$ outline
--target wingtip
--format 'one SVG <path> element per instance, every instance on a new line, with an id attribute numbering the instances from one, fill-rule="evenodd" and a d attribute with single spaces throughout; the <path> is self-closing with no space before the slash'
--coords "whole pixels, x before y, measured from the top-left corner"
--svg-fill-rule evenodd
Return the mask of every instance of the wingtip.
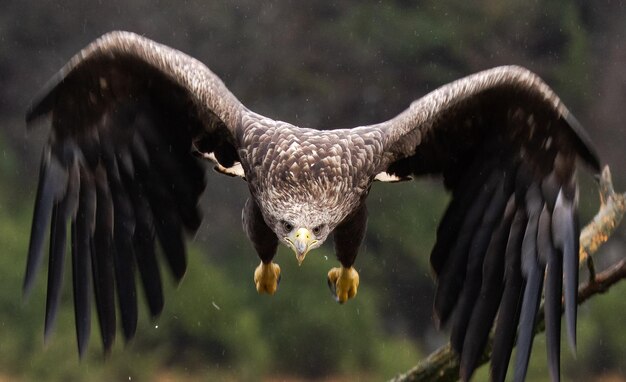
<path id="1" fill-rule="evenodd" d="M 85 338 L 79 338 L 77 342 L 77 347 L 79 363 L 81 361 L 85 358 L 85 354 L 88 347 L 88 336 Z"/>
<path id="2" fill-rule="evenodd" d="M 568 343 L 571 354 L 575 357 L 576 357 L 577 353 L 577 341 L 575 313 L 574 315 L 574 319 L 567 319 L 567 333 Z"/>
<path id="3" fill-rule="evenodd" d="M 101 333 L 101 334 L 103 350 L 103 355 L 105 359 L 105 360 L 109 358 L 111 354 L 113 345 L 115 341 L 115 335 L 116 335 L 115 331 L 109 331 L 111 332 Z"/>
<path id="4" fill-rule="evenodd" d="M 446 310 L 443 302 L 442 301 L 443 298 L 440 291 L 441 285 L 440 283 L 437 288 L 435 299 L 433 306 L 433 321 L 437 330 L 443 329 L 446 325 L 448 321 L 452 309 L 447 309 L 451 311 L 450 312 Z"/>
<path id="5" fill-rule="evenodd" d="M 476 362 L 473 357 L 469 357 L 464 353 L 461 357 L 459 372 L 459 377 L 461 381 L 465 382 L 470 381 L 476 369 Z"/>
<path id="6" fill-rule="evenodd" d="M 24 302 L 28 301 L 32 292 L 33 287 L 35 278 L 33 273 L 32 275 L 27 269 L 26 273 L 22 287 L 22 298 Z"/>
<path id="7" fill-rule="evenodd" d="M 124 320 L 122 323 L 123 335 L 125 343 L 126 344 L 127 344 L 132 341 L 136 333 L 137 325 L 137 318 L 136 313 L 134 319 L 132 319 L 128 321 Z"/>
<path id="8" fill-rule="evenodd" d="M 44 346 L 48 346 L 46 345 L 49 344 L 50 339 L 54 330 L 53 329 L 54 327 L 55 317 L 50 317 L 46 315 L 44 327 Z"/>

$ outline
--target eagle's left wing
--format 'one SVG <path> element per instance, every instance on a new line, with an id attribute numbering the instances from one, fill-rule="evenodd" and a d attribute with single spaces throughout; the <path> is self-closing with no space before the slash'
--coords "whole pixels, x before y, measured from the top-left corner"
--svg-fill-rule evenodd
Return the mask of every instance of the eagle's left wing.
<path id="1" fill-rule="evenodd" d="M 440 324 L 445 324 L 451 316 L 451 344 L 461 356 L 461 377 L 465 380 L 470 378 L 482 354 L 491 328 L 496 323 L 492 365 L 492 379 L 503 381 L 518 329 L 515 380 L 523 380 L 526 372 L 536 317 L 543 289 L 544 295 L 549 366 L 552 379 L 559 379 L 561 295 L 564 286 L 567 331 L 571 346 L 575 347 L 576 300 L 578 273 L 578 240 L 576 158 L 580 156 L 596 173 L 601 168 L 586 133 L 553 92 L 535 75 L 520 67 L 500 67 L 475 74 L 442 87 L 416 101 L 405 111 L 393 119 L 378 125 L 386 133 L 385 154 L 388 158 L 386 172 L 401 178 L 413 175 L 442 174 L 446 186 L 452 193 L 452 199 L 439 226 L 431 261 L 438 282 L 434 310 Z"/>

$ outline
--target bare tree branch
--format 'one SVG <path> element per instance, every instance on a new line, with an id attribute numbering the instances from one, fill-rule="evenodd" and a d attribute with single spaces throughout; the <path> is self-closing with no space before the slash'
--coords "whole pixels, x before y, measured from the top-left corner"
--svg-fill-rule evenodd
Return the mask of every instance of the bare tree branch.
<path id="1" fill-rule="evenodd" d="M 582 264 L 585 259 L 598 250 L 601 245 L 605 243 L 620 223 L 626 210 L 626 193 L 620 194 L 615 193 L 612 182 L 610 171 L 607 165 L 603 171 L 599 183 L 599 189 L 601 205 L 599 211 L 593 219 L 582 231 L 580 237 L 580 259 Z"/>
<path id="2" fill-rule="evenodd" d="M 626 210 L 626 193 L 615 194 L 609 168 L 605 167 L 599 180 L 599 186 L 601 205 L 599 211 L 590 223 L 582 231 L 580 237 L 580 255 L 581 265 L 587 263 L 590 269 L 590 280 L 578 287 L 578 305 L 597 294 L 604 293 L 613 285 L 626 278 L 626 260 L 623 259 L 599 274 L 595 273 L 591 256 L 607 241 L 622 219 Z M 449 343 L 436 350 L 410 370 L 393 378 L 392 382 L 457 381 L 459 376 L 459 358 Z M 481 365 L 487 362 L 491 356 L 492 332 L 480 363 Z M 543 305 L 539 311 L 535 334 L 544 331 Z"/>

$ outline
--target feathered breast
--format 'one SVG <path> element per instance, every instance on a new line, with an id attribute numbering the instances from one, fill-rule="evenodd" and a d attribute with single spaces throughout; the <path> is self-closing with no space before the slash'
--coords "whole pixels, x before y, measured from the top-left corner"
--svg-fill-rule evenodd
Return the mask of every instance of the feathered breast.
<path id="1" fill-rule="evenodd" d="M 318 204 L 326 209 L 334 207 L 343 209 L 350 209 L 356 207 L 362 195 L 369 187 L 382 160 L 382 133 L 374 128 L 339 129 L 325 131 L 298 127 L 285 123 L 262 118 L 252 118 L 248 120 L 244 119 L 239 153 L 252 193 L 259 198 L 273 204 L 300 202 L 312 205 Z"/>

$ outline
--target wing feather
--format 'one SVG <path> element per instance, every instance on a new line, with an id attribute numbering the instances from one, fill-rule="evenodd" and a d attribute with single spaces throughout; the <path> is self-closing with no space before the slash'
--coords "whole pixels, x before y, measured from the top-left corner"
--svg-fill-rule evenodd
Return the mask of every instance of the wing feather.
<path id="1" fill-rule="evenodd" d="M 47 339 L 52 331 L 56 317 L 60 298 L 64 270 L 67 235 L 67 222 L 70 217 L 74 215 L 78 198 L 79 180 L 77 163 L 71 153 L 64 158 L 68 164 L 68 181 L 65 194 L 62 199 L 54 204 L 52 212 L 50 235 L 50 248 L 48 274 L 48 282 L 45 321 L 44 338 Z"/>
<path id="2" fill-rule="evenodd" d="M 492 362 L 492 377 L 496 380 L 504 380 L 517 333 L 517 353 L 515 365 L 515 380 L 523 380 L 528 365 L 537 313 L 544 288 L 547 297 L 546 314 L 551 327 L 547 331 L 550 372 L 554 380 L 559 380 L 559 363 L 560 293 L 564 290 L 565 316 L 570 346 L 575 348 L 576 298 L 578 275 L 578 237 L 576 167 L 575 158 L 580 158 L 593 172 L 599 172 L 599 161 L 586 132 L 549 87 L 536 75 L 522 68 L 511 66 L 487 70 L 443 86 L 411 104 L 408 109 L 389 121 L 371 126 L 384 134 L 385 161 L 377 170 L 401 178 L 430 174 L 442 174 L 444 185 L 452 192 L 452 200 L 439 225 L 436 242 L 431 255 L 431 263 L 437 278 L 435 313 L 439 324 L 444 324 L 452 316 L 451 346 L 461 355 L 461 378 L 468 381 L 483 351 L 489 331 L 495 321 L 495 338 Z M 515 212 L 504 207 L 513 202 Z"/>
<path id="3" fill-rule="evenodd" d="M 91 275 L 92 239 L 95 226 L 96 194 L 93 178 L 82 166 L 79 171 L 81 179 L 78 210 L 76 215 L 72 222 L 72 267 L 76 333 L 79 356 L 82 357 L 87 348 L 91 329 Z"/>
<path id="4" fill-rule="evenodd" d="M 536 315 L 539 306 L 544 276 L 545 264 L 540 264 L 537 251 L 537 239 L 541 214 L 545 207 L 538 184 L 534 183 L 529 187 L 526 197 L 526 211 L 529 218 L 522 243 L 521 263 L 522 275 L 527 279 L 522 304 L 517 342 L 517 348 L 514 381 L 524 381 L 533 341 Z"/>
<path id="5" fill-rule="evenodd" d="M 107 174 L 101 164 L 96 169 L 96 221 L 93 241 L 92 256 L 93 254 L 92 265 L 95 297 L 101 335 L 105 351 L 109 352 L 114 340 L 116 329 L 116 320 L 114 296 L 115 290 L 113 264 L 113 259 L 115 248 L 113 242 L 113 205 L 107 185 Z"/>
<path id="6" fill-rule="evenodd" d="M 137 321 L 137 301 L 134 275 L 135 271 L 135 258 L 133 244 L 133 236 L 135 228 L 135 223 L 133 207 L 121 181 L 118 164 L 111 152 L 103 155 L 109 178 L 109 187 L 111 191 L 114 213 L 114 230 L 113 235 L 115 248 L 114 255 L 114 267 L 118 299 L 120 307 L 122 326 L 125 338 L 130 339 L 135 333 Z"/>
<path id="7" fill-rule="evenodd" d="M 470 245 L 480 221 L 483 217 L 486 209 L 490 202 L 494 191 L 497 186 L 499 179 L 497 171 L 494 171 L 489 178 L 471 205 L 464 219 L 455 242 L 445 266 L 439 277 L 435 299 L 434 307 L 436 316 L 442 326 L 446 323 L 458 300 L 459 293 L 463 287 L 466 271 L 469 249 Z"/>
<path id="8" fill-rule="evenodd" d="M 442 271 L 463 222 L 465 214 L 481 190 L 487 178 L 495 167 L 496 163 L 495 159 L 491 161 L 486 161 L 481 158 L 477 158 L 474 163 L 461 179 L 461 187 L 464 191 L 455 195 L 443 216 L 441 221 L 437 230 L 437 240 L 432 252 L 430 260 L 435 274 L 439 275 Z"/>
<path id="9" fill-rule="evenodd" d="M 568 339 L 570 347 L 574 352 L 576 345 L 576 322 L 577 304 L 579 249 L 579 242 L 580 230 L 576 211 L 577 199 L 577 190 L 574 184 L 569 183 L 559 193 L 556 203 L 553 215 L 552 227 L 553 241 L 556 248 L 562 252 L 563 256 L 563 266 L 564 272 L 563 276 L 564 292 L 565 316 Z"/>
<path id="10" fill-rule="evenodd" d="M 144 190 L 144 185 L 130 173 L 122 170 L 122 177 L 134 208 L 135 218 L 135 229 L 133 237 L 133 245 L 138 269 L 151 316 L 154 318 L 161 312 L 164 304 L 160 273 L 156 257 L 155 248 L 155 237 L 154 218 Z"/>
<path id="11" fill-rule="evenodd" d="M 525 211 L 518 207 L 512 224 L 505 252 L 505 262 L 504 289 L 497 317 L 492 355 L 491 376 L 494 381 L 504 381 L 513 348 L 522 306 L 523 293 L 525 282 L 521 270 L 521 249 L 525 228 L 527 224 L 527 217 Z M 468 353 L 468 357 L 477 357 L 477 353 Z"/>
<path id="12" fill-rule="evenodd" d="M 537 240 L 538 250 L 540 258 L 544 258 L 546 262 L 546 270 L 544 300 L 544 304 L 548 366 L 551 378 L 558 381 L 560 374 L 560 356 L 561 322 L 561 304 L 563 271 L 562 256 L 560 252 L 556 251 L 552 244 L 551 233 L 552 216 L 548 209 L 544 208 L 541 215 L 539 223 L 540 227 Z"/>
<path id="13" fill-rule="evenodd" d="M 68 172 L 56 157 L 52 157 L 51 148 L 47 147 L 43 153 L 41 167 L 37 192 L 27 260 L 27 264 L 23 287 L 24 294 L 27 295 L 30 291 L 33 285 L 36 274 L 41 265 L 45 235 L 45 231 L 49 223 L 54 204 L 61 198 L 67 187 Z"/>
<path id="14" fill-rule="evenodd" d="M 492 239 L 486 254 L 482 272 L 484 274 L 479 297 L 475 300 L 476 306 L 471 310 L 471 315 L 468 319 L 467 330 L 464 334 L 462 358 L 460 364 L 460 374 L 462 379 L 469 380 L 479 361 L 481 355 L 481 351 L 485 346 L 490 331 L 498 310 L 499 302 L 502 297 L 504 286 L 505 256 L 501 256 L 506 248 L 516 208 L 515 198 L 511 196 L 508 201 L 503 217 Z"/>
<path id="15" fill-rule="evenodd" d="M 473 237 L 468 257 L 465 280 L 461 294 L 458 301 L 451 333 L 451 344 L 461 355 L 468 325 L 482 287 L 484 260 L 492 238 L 496 238 L 495 227 L 504 221 L 503 214 L 508 201 L 513 192 L 515 176 L 514 170 L 511 166 L 505 170 L 501 169 L 504 174 L 500 174 L 499 182 L 480 223 Z"/>

